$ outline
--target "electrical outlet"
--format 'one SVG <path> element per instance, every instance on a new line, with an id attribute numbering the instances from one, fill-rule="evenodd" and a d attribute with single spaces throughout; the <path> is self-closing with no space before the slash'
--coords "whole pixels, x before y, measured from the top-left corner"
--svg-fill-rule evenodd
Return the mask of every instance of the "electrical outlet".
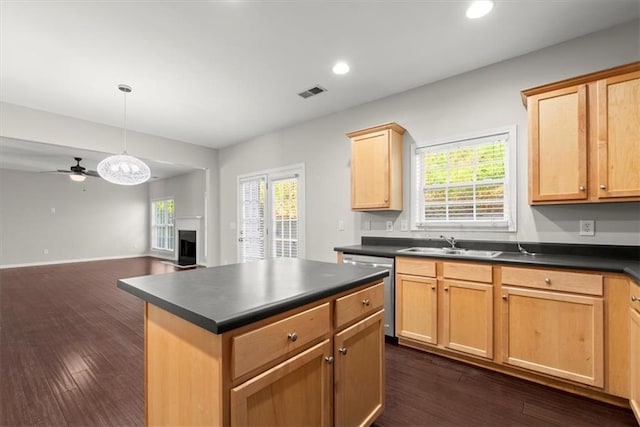
<path id="1" fill-rule="evenodd" d="M 584 236 L 594 236 L 595 234 L 595 221 L 593 220 L 580 220 L 579 225 L 579 235 Z"/>
<path id="2" fill-rule="evenodd" d="M 49 253 L 48 249 L 43 249 L 43 254 L 46 255 Z"/>
<path id="3" fill-rule="evenodd" d="M 409 231 L 408 224 L 408 220 L 404 219 L 402 220 L 401 221 L 401 231 L 405 232 Z"/>
<path id="4" fill-rule="evenodd" d="M 386 231 L 391 232 L 393 231 L 393 221 L 386 221 Z"/>
<path id="5" fill-rule="evenodd" d="M 344 231 L 344 222 L 343 220 L 339 220 L 338 223 L 338 231 Z"/>
<path id="6" fill-rule="evenodd" d="M 364 230 L 371 230 L 371 221 L 369 220 L 365 220 L 363 224 L 364 226 Z"/>

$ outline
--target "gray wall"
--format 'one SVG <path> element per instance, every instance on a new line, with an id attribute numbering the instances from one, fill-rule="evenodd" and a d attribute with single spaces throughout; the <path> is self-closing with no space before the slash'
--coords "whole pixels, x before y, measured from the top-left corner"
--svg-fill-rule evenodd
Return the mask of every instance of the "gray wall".
<path id="1" fill-rule="evenodd" d="M 172 178 L 155 181 L 149 184 L 149 205 L 152 200 L 167 198 L 173 198 L 175 205 L 175 216 L 176 222 L 181 220 L 198 221 L 201 233 L 205 233 L 204 225 L 206 186 L 205 171 L 201 170 L 197 170 L 191 173 L 178 176 Z M 155 256 L 172 259 L 177 259 L 177 249 L 170 253 L 163 251 L 155 251 L 151 249 L 150 254 Z M 204 244 L 199 246 L 198 261 L 204 258 Z"/>
<path id="2" fill-rule="evenodd" d="M 120 153 L 122 149 L 122 128 L 114 127 L 6 103 L 0 103 L 0 135 L 5 137 L 109 153 Z M 219 187 L 218 174 L 218 152 L 212 149 L 187 143 L 128 130 L 128 150 L 129 154 L 148 159 L 190 166 L 197 169 L 205 170 L 205 184 L 208 194 L 206 223 L 208 227 L 207 240 L 209 250 L 207 259 L 201 259 L 202 264 L 209 266 L 218 264 L 219 256 L 218 252 L 220 240 L 217 231 L 219 222 L 218 213 L 219 198 L 217 192 Z M 0 194 L 0 200 L 5 200 L 4 194 Z"/>
<path id="3" fill-rule="evenodd" d="M 101 179 L 88 178 L 82 183 L 72 182 L 67 175 L 56 175 L 14 171 L 1 169 L 0 174 L 0 266 L 31 264 L 143 255 L 148 252 L 149 209 L 148 204 L 149 188 L 147 184 L 132 187 L 116 186 Z M 48 254 L 42 253 L 46 249 Z"/>
<path id="4" fill-rule="evenodd" d="M 431 140 L 514 124 L 518 127 L 518 232 L 446 232 L 459 238 L 609 244 L 640 244 L 640 203 L 531 207 L 527 203 L 527 134 L 526 111 L 521 102 L 520 91 L 527 88 L 635 61 L 640 60 L 640 20 L 629 23 L 444 80 L 260 137 L 245 143 L 223 149 L 219 151 L 221 263 L 236 262 L 235 232 L 231 224 L 236 221 L 236 177 L 241 174 L 302 162 L 306 164 L 307 259 L 335 261 L 334 246 L 358 243 L 362 235 L 369 235 L 435 238 L 443 233 L 436 229 L 418 232 L 400 232 L 400 219 L 409 219 L 410 200 L 409 171 L 409 150 L 411 142 Z M 405 199 L 403 213 L 355 213 L 350 211 L 350 147 L 346 132 L 394 120 L 405 127 Z M 596 237 L 578 236 L 578 222 L 581 218 L 596 220 Z M 383 231 L 386 220 L 394 220 L 394 232 Z M 371 221 L 371 231 L 362 229 L 365 220 Z M 339 220 L 344 220 L 345 231 L 338 231 Z M 312 97 L 304 102 L 314 102 Z"/>

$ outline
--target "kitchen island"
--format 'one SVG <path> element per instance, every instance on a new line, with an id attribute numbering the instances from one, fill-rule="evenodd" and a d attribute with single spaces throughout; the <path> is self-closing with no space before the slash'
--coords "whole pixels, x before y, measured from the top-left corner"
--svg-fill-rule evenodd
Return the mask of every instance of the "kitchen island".
<path id="1" fill-rule="evenodd" d="M 383 410 L 384 393 L 383 278 L 389 274 L 387 270 L 358 267 L 294 259 L 275 259 L 253 263 L 232 265 L 118 280 L 118 287 L 145 301 L 145 418 L 148 425 L 369 425 Z"/>

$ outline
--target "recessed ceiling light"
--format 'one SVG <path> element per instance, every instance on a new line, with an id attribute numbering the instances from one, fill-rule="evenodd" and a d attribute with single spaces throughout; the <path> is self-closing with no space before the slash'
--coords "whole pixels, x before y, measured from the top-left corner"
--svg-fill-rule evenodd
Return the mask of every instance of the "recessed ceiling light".
<path id="1" fill-rule="evenodd" d="M 484 16 L 490 12 L 493 9 L 494 3 L 492 0 L 479 0 L 471 2 L 472 3 L 467 10 L 466 13 L 467 18 L 472 19 L 476 19 Z"/>
<path id="2" fill-rule="evenodd" d="M 348 73 L 350 69 L 349 65 L 343 62 L 337 62 L 332 69 L 333 73 L 340 75 Z"/>

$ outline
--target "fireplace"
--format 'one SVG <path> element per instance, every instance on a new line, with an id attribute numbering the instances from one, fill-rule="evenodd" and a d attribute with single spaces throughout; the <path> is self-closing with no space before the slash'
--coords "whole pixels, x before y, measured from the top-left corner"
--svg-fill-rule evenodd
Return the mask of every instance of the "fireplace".
<path id="1" fill-rule="evenodd" d="M 196 265 L 197 260 L 196 231 L 194 230 L 179 230 L 178 233 L 178 265 L 187 266 Z"/>

